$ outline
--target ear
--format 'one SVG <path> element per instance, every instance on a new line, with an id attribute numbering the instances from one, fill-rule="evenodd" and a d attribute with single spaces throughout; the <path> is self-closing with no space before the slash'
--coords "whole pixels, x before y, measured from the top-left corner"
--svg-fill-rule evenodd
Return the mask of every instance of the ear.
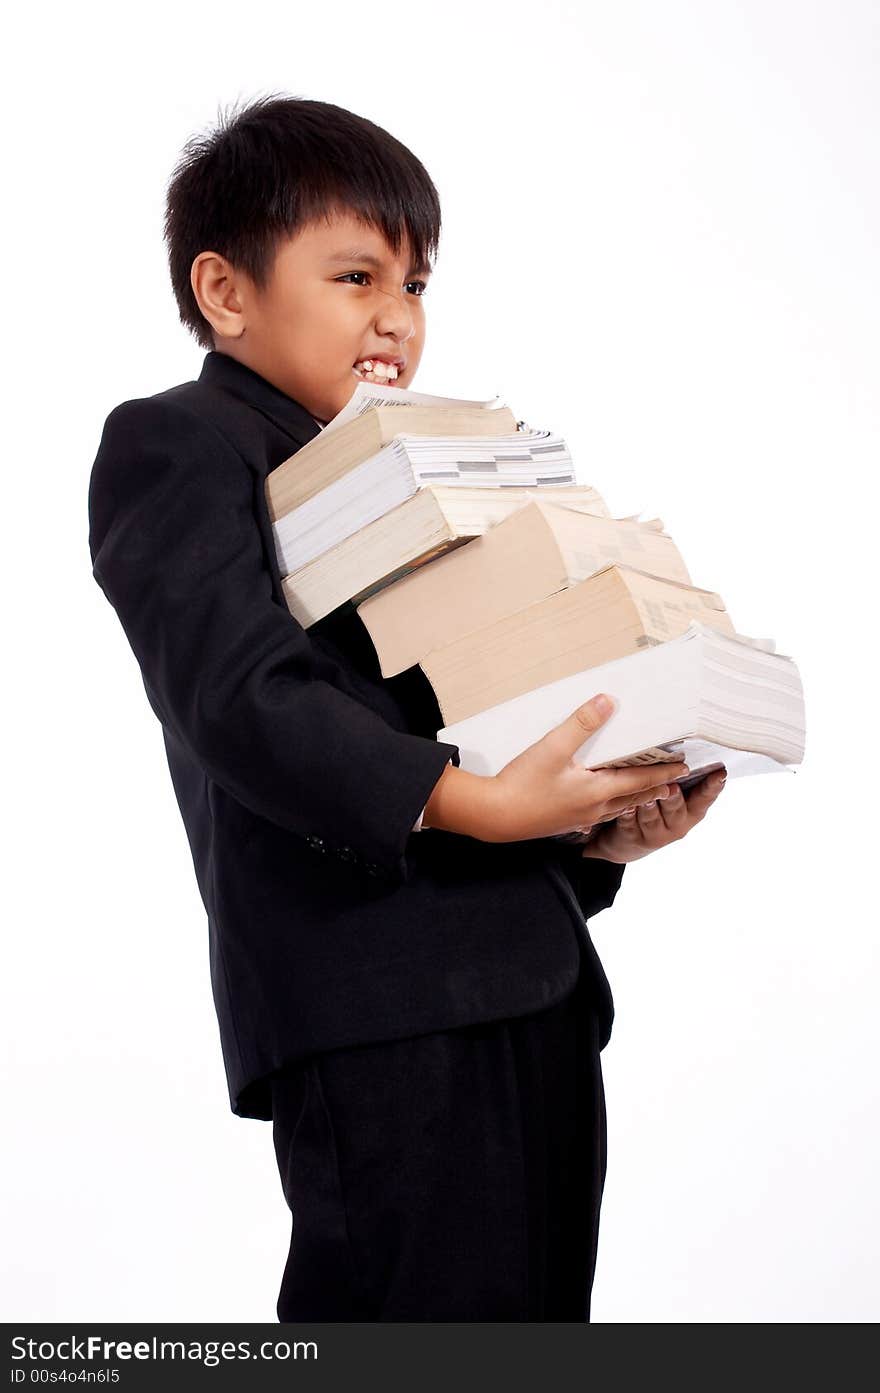
<path id="1" fill-rule="evenodd" d="M 241 338 L 246 326 L 246 291 L 243 275 L 235 271 L 231 264 L 221 255 L 207 250 L 196 257 L 191 268 L 191 285 L 200 310 L 214 331 L 215 337 Z"/>

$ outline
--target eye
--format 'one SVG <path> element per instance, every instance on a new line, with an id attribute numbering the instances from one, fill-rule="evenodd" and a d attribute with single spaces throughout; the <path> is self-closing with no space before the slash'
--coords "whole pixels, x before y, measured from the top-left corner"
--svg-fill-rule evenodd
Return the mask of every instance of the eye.
<path id="1" fill-rule="evenodd" d="M 355 271 L 336 278 L 340 282 L 345 282 L 350 281 L 355 277 L 362 277 L 369 281 L 371 277 L 371 273 L 362 271 Z M 414 280 L 407 283 L 407 287 L 418 287 L 416 292 L 417 298 L 421 298 L 426 293 L 427 287 L 427 283 L 423 280 Z"/>

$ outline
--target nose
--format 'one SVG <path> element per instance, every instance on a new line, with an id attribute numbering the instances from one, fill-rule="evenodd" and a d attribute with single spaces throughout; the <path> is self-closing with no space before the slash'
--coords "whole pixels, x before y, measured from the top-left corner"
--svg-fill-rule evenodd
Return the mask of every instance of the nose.
<path id="1" fill-rule="evenodd" d="M 412 313 L 405 299 L 391 291 L 382 291 L 383 298 L 376 315 L 377 332 L 383 335 L 389 335 L 402 344 L 415 334 L 415 326 Z"/>

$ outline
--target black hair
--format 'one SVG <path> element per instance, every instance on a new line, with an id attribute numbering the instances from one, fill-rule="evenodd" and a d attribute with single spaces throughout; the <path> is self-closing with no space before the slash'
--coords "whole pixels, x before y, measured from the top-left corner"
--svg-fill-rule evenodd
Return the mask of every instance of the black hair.
<path id="1" fill-rule="evenodd" d="M 203 250 L 218 252 L 263 290 L 269 279 L 279 244 L 309 223 L 336 211 L 352 212 L 381 232 L 396 256 L 407 238 L 417 270 L 431 270 L 440 236 L 440 206 L 437 191 L 421 162 L 401 142 L 367 119 L 334 104 L 292 96 L 273 94 L 256 98 L 241 110 L 219 110 L 217 127 L 188 139 L 167 186 L 164 232 L 172 284 L 181 320 L 204 349 L 214 349 L 213 329 L 200 311 L 190 280 L 193 261 Z"/>

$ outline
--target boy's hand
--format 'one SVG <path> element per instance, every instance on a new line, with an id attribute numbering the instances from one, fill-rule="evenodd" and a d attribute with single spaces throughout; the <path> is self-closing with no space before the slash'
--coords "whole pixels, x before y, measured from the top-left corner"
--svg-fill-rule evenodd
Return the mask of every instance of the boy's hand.
<path id="1" fill-rule="evenodd" d="M 709 775 L 684 794 L 674 784 L 668 796 L 621 812 L 615 820 L 592 836 L 581 856 L 623 864 L 636 860 L 674 841 L 680 840 L 703 819 L 724 786 L 726 769 Z"/>
<path id="2" fill-rule="evenodd" d="M 583 829 L 669 791 L 667 781 L 686 775 L 685 763 L 655 763 L 633 767 L 591 770 L 575 762 L 573 756 L 587 738 L 602 726 L 614 709 L 612 702 L 604 712 L 595 696 L 490 778 L 473 775 L 449 765 L 444 772 L 427 804 L 423 826 L 461 833 L 493 843 L 542 838 Z"/>

